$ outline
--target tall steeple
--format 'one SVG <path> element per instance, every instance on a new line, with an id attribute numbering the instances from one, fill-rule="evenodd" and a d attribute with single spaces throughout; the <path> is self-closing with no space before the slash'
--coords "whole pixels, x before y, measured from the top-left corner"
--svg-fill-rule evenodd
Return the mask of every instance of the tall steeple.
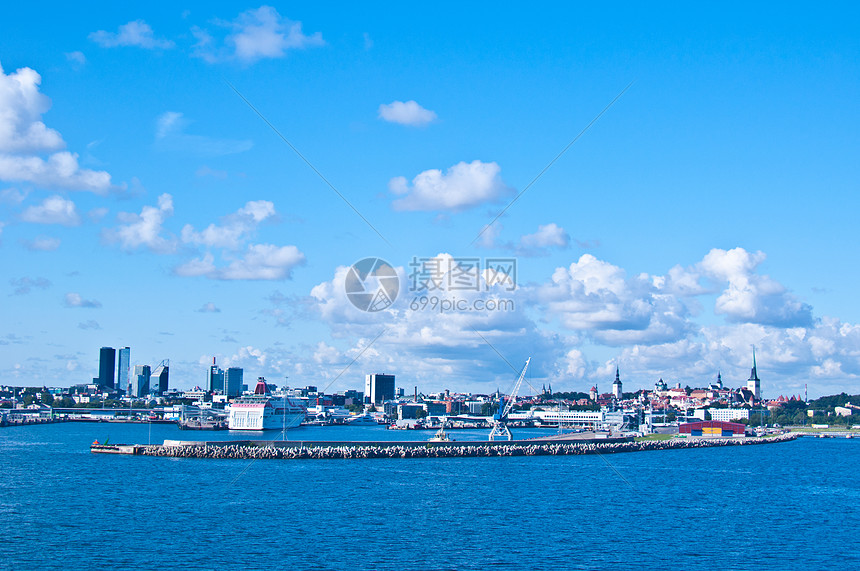
<path id="1" fill-rule="evenodd" d="M 753 380 L 758 381 L 757 372 L 756 362 L 755 351 L 755 346 L 753 346 L 753 367 L 752 365 L 750 380 Z"/>
<path id="2" fill-rule="evenodd" d="M 750 377 L 747 382 L 747 389 L 754 395 L 754 399 L 758 401 L 761 397 L 760 386 L 760 380 L 757 375 L 757 370 L 755 354 L 755 348 L 753 345 L 753 364 Z"/>

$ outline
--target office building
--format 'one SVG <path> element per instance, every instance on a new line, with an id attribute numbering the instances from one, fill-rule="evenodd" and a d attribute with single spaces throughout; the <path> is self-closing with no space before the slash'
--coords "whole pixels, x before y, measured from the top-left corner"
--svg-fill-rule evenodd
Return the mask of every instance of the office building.
<path id="1" fill-rule="evenodd" d="M 117 365 L 116 386 L 116 390 L 126 391 L 130 394 L 129 372 L 130 366 L 130 347 L 126 347 L 119 349 Z"/>
<path id="2" fill-rule="evenodd" d="M 243 388 L 243 368 L 231 367 L 227 369 L 224 381 L 224 388 L 225 394 L 229 397 L 233 397 L 241 395 Z"/>
<path id="3" fill-rule="evenodd" d="M 212 393 L 217 392 L 225 395 L 225 378 L 224 371 L 217 366 L 215 359 L 213 356 L 213 362 L 207 373 L 206 391 Z"/>
<path id="4" fill-rule="evenodd" d="M 113 347 L 102 347 L 100 350 L 98 384 L 100 388 L 114 389 L 115 385 L 116 351 Z"/>
<path id="5" fill-rule="evenodd" d="M 149 395 L 149 391 L 151 372 L 151 367 L 148 365 L 139 365 L 134 367 L 129 393 L 129 396 L 140 398 L 144 398 Z"/>
<path id="6" fill-rule="evenodd" d="M 365 403 L 374 404 L 379 404 L 387 400 L 393 400 L 395 393 L 395 376 L 383 374 L 367 374 L 365 382 Z"/>
<path id="7" fill-rule="evenodd" d="M 169 375 L 169 360 L 163 360 L 152 372 L 150 380 L 150 395 L 161 396 L 168 391 Z"/>

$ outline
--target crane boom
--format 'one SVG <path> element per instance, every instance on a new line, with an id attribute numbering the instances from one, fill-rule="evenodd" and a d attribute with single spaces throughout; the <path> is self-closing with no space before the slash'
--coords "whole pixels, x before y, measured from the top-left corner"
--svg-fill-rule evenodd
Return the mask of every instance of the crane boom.
<path id="1" fill-rule="evenodd" d="M 506 404 L 496 416 L 493 423 L 493 427 L 489 436 L 490 441 L 501 439 L 512 440 L 512 435 L 506 425 L 506 420 L 516 401 L 517 395 L 529 365 L 530 361 L 530 356 L 526 362 L 515 384 L 512 392 Z"/>

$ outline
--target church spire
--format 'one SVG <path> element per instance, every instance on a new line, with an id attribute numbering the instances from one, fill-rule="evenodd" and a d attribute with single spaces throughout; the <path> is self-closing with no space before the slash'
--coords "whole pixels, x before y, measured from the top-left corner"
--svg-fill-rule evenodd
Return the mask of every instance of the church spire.
<path id="1" fill-rule="evenodd" d="M 753 346 L 753 367 L 752 365 L 750 380 L 758 380 L 757 374 L 757 370 L 755 354 L 755 346 Z"/>
<path id="2" fill-rule="evenodd" d="M 620 381 L 620 375 L 619 368 L 620 367 L 616 366 L 616 381 Z"/>

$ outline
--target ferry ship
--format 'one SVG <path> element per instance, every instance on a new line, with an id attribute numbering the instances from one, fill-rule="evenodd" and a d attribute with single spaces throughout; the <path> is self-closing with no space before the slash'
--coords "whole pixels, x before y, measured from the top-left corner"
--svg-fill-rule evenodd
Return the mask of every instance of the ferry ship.
<path id="1" fill-rule="evenodd" d="M 304 421 L 306 414 L 306 409 L 300 400 L 286 395 L 272 395 L 268 385 L 261 376 L 258 381 L 253 394 L 241 397 L 235 400 L 230 406 L 228 425 L 229 430 L 261 430 L 294 428 Z"/>

